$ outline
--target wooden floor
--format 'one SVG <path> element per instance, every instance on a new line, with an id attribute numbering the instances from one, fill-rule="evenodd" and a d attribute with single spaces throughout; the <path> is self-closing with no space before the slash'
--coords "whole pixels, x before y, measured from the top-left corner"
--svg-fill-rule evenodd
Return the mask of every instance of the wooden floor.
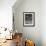
<path id="1" fill-rule="evenodd" d="M 0 46 L 16 46 L 15 41 L 15 39 L 11 40 L 6 40 L 6 42 L 2 43 Z"/>

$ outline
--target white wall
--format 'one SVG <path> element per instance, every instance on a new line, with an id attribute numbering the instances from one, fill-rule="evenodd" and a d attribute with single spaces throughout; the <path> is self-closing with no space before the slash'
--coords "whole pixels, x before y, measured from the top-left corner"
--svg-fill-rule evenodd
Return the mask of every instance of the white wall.
<path id="1" fill-rule="evenodd" d="M 42 39 L 41 38 L 42 42 L 42 46 L 46 46 L 46 0 L 42 0 L 41 3 L 41 37 Z"/>
<path id="2" fill-rule="evenodd" d="M 6 27 L 10 29 L 12 28 L 12 7 L 16 1 L 17 0 L 0 0 L 0 27 Z"/>
<path id="3" fill-rule="evenodd" d="M 23 33 L 23 37 L 26 38 L 27 36 L 27 38 L 35 41 L 36 46 L 41 46 L 41 35 L 40 31 L 41 33 L 40 25 L 41 27 L 40 22 L 40 12 L 41 8 L 40 10 L 41 6 L 41 1 L 39 0 L 25 0 L 21 1 L 21 3 L 17 5 L 17 8 L 15 4 L 13 8 L 15 23 L 15 28 L 19 31 L 17 32 L 22 32 Z M 23 27 L 23 12 L 35 12 L 35 27 Z M 18 1 L 19 3 L 19 0 Z M 16 2 L 16 4 L 17 4 L 17 3 Z"/>

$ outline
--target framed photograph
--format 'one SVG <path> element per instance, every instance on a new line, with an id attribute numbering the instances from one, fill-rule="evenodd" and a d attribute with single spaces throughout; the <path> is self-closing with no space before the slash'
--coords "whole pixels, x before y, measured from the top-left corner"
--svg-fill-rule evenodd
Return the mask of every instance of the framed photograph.
<path id="1" fill-rule="evenodd" d="M 36 26 L 35 25 L 35 12 L 23 12 L 23 26 L 28 27 Z"/>

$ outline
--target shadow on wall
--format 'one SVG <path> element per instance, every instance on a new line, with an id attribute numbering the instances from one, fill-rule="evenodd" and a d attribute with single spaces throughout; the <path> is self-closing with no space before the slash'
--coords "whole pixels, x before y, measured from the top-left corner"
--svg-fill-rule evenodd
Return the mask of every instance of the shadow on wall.
<path id="1" fill-rule="evenodd" d="M 17 0 L 16 2 L 12 7 L 13 10 L 14 10 L 24 1 L 22 0 Z M 14 12 L 15 11 L 13 11 L 13 12 Z"/>

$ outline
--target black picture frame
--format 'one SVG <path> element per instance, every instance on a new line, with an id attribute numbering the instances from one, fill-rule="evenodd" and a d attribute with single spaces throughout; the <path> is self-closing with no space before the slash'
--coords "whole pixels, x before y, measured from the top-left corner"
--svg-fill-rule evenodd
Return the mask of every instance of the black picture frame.
<path id="1" fill-rule="evenodd" d="M 35 12 L 23 12 L 23 26 L 26 27 L 34 27 L 35 25 Z"/>

